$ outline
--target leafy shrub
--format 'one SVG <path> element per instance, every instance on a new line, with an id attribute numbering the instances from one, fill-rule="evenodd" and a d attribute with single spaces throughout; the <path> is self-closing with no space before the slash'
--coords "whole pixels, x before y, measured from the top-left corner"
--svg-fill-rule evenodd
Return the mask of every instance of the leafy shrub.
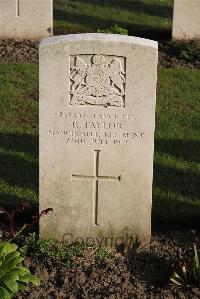
<path id="1" fill-rule="evenodd" d="M 23 260 L 19 251 L 17 251 L 17 245 L 5 241 L 1 241 L 0 244 L 0 299 L 8 299 L 13 298 L 14 295 L 18 293 L 18 291 L 23 290 L 28 291 L 27 283 L 32 283 L 37 286 L 39 286 L 40 282 L 39 278 L 33 276 L 27 268 L 20 266 L 20 264 Z"/>
<path id="2" fill-rule="evenodd" d="M 199 60 L 200 58 L 200 48 L 198 46 L 197 42 L 193 42 L 187 43 L 185 42 L 178 46 L 177 45 L 177 50 L 179 50 L 179 55 L 180 59 L 187 60 L 185 61 L 191 62 L 195 60 Z"/>
<path id="3" fill-rule="evenodd" d="M 128 35 L 128 30 L 125 29 L 120 27 L 116 24 L 110 28 L 104 29 L 97 29 L 97 33 L 104 33 L 115 34 Z"/>
<path id="4" fill-rule="evenodd" d="M 187 63 L 199 63 L 200 59 L 200 40 L 181 41 L 175 40 L 177 41 L 169 41 L 162 43 L 160 43 L 160 47 L 168 56 L 172 58 L 174 57 Z"/>
<path id="5" fill-rule="evenodd" d="M 190 264 L 186 265 L 188 266 L 183 265 L 182 267 L 179 271 L 179 273 L 175 272 L 171 278 L 170 281 L 179 286 L 187 287 L 193 284 L 193 285 L 197 285 L 200 286 L 200 266 L 198 252 L 196 247 L 194 244 L 194 255 L 193 259 Z"/>

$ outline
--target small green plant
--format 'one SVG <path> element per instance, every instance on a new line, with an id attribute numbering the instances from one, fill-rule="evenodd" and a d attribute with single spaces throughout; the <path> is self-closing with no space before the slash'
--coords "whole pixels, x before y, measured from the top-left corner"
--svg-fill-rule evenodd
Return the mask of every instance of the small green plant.
<path id="1" fill-rule="evenodd" d="M 190 272 L 185 268 L 187 267 L 183 266 L 182 267 L 179 272 L 180 273 L 174 272 L 174 273 L 172 277 L 170 278 L 171 282 L 172 282 L 177 285 L 180 286 L 187 287 L 189 285 L 190 277 Z"/>
<path id="2" fill-rule="evenodd" d="M 104 33 L 115 34 L 128 35 L 128 30 L 120 27 L 116 24 L 110 28 L 104 29 L 97 29 L 97 33 Z"/>
<path id="3" fill-rule="evenodd" d="M 20 250 L 24 257 L 25 255 L 30 256 L 30 255 L 46 257 L 51 257 L 52 255 L 52 251 L 51 249 L 55 242 L 53 239 L 38 239 L 38 237 L 36 233 L 34 232 L 35 233 L 30 233 L 26 239 L 24 241 L 23 245 Z"/>
<path id="4" fill-rule="evenodd" d="M 191 285 L 200 285 L 200 266 L 198 252 L 196 247 L 194 244 L 194 255 L 193 259 L 189 265 L 188 263 L 188 266 L 183 265 L 177 274 L 177 272 L 176 271 L 173 275 L 170 280 L 175 284 L 179 286 L 187 287 Z"/>
<path id="5" fill-rule="evenodd" d="M 196 246 L 194 244 L 194 256 L 193 263 L 192 274 L 194 282 L 195 283 L 199 285 L 200 285 L 200 265 L 198 253 Z"/>
<path id="6" fill-rule="evenodd" d="M 98 261 L 103 261 L 111 257 L 111 255 L 103 244 L 98 244 L 97 246 L 96 244 L 95 253 L 95 259 Z"/>
<path id="7" fill-rule="evenodd" d="M 97 262 L 104 261 L 112 256 L 110 252 L 106 248 L 103 244 L 99 244 L 79 243 L 79 242 L 72 244 L 67 243 L 69 242 L 59 242 L 55 240 L 51 239 L 38 239 L 37 233 L 32 233 L 25 239 L 23 247 L 20 249 L 23 256 L 36 256 L 43 259 L 50 258 L 59 262 L 65 267 L 69 267 L 73 266 L 73 263 L 77 257 L 84 257 L 84 253 L 85 249 L 90 248 L 94 248 L 94 257 Z"/>
<path id="8" fill-rule="evenodd" d="M 24 257 L 25 255 L 30 256 L 36 256 L 43 259 L 46 258 L 51 258 L 57 261 L 62 263 L 63 265 L 67 267 L 71 266 L 72 262 L 73 261 L 75 257 L 83 257 L 83 253 L 85 248 L 86 248 L 87 244 L 83 243 L 71 244 L 70 245 L 66 242 L 59 242 L 55 240 L 51 239 L 39 239 L 36 233 L 31 233 L 33 234 L 29 234 L 27 238 L 25 239 L 23 247 L 21 249 L 21 253 L 22 253 Z"/>
<path id="9" fill-rule="evenodd" d="M 29 269 L 24 267 L 20 266 L 20 264 L 23 260 L 21 253 L 16 249 L 18 248 L 16 244 L 10 243 L 5 241 L 1 241 L 0 244 L 0 299 L 8 299 L 13 298 L 16 293 L 21 290 L 28 291 L 27 283 L 32 283 L 38 287 L 40 283 L 40 279 L 30 273 Z"/>

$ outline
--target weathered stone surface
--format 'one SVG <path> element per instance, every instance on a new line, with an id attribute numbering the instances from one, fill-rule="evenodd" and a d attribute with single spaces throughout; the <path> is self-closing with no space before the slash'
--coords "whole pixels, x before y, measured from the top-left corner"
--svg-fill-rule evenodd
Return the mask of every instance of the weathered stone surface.
<path id="1" fill-rule="evenodd" d="M 173 39 L 187 39 L 200 38 L 200 0 L 174 0 L 173 24 L 172 35 Z"/>
<path id="2" fill-rule="evenodd" d="M 45 37 L 51 36 L 53 33 L 53 0 L 0 0 L 0 37 L 3 38 L 26 39 L 31 39 L 38 40 Z"/>
<path id="3" fill-rule="evenodd" d="M 52 207 L 54 211 L 40 220 L 40 231 L 41 237 L 48 236 L 68 240 L 87 240 L 91 238 L 104 241 L 113 245 L 121 242 L 126 243 L 130 242 L 130 238 L 138 238 L 144 244 L 149 243 L 151 232 L 151 210 L 152 188 L 154 133 L 154 120 L 156 96 L 157 61 L 157 42 L 133 37 L 103 34 L 78 34 L 44 39 L 40 45 L 40 210 Z"/>

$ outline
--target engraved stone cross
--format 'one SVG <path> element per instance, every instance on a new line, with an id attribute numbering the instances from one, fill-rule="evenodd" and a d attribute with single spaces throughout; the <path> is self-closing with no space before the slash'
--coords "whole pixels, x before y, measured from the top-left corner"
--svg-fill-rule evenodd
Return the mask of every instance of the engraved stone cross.
<path id="1" fill-rule="evenodd" d="M 21 0 L 15 0 L 16 2 L 16 17 L 19 17 L 20 15 L 20 10 L 19 5 L 20 7 L 19 2 Z"/>
<path id="2" fill-rule="evenodd" d="M 98 225 L 98 181 L 101 180 L 107 180 L 116 181 L 120 182 L 120 178 L 121 176 L 116 177 L 108 176 L 99 176 L 98 171 L 99 173 L 99 156 L 100 150 L 94 150 L 94 174 L 93 176 L 79 175 L 73 175 L 72 173 L 72 180 L 93 180 L 93 201 L 94 209 L 93 207 L 94 213 L 94 224 L 97 225 Z"/>

